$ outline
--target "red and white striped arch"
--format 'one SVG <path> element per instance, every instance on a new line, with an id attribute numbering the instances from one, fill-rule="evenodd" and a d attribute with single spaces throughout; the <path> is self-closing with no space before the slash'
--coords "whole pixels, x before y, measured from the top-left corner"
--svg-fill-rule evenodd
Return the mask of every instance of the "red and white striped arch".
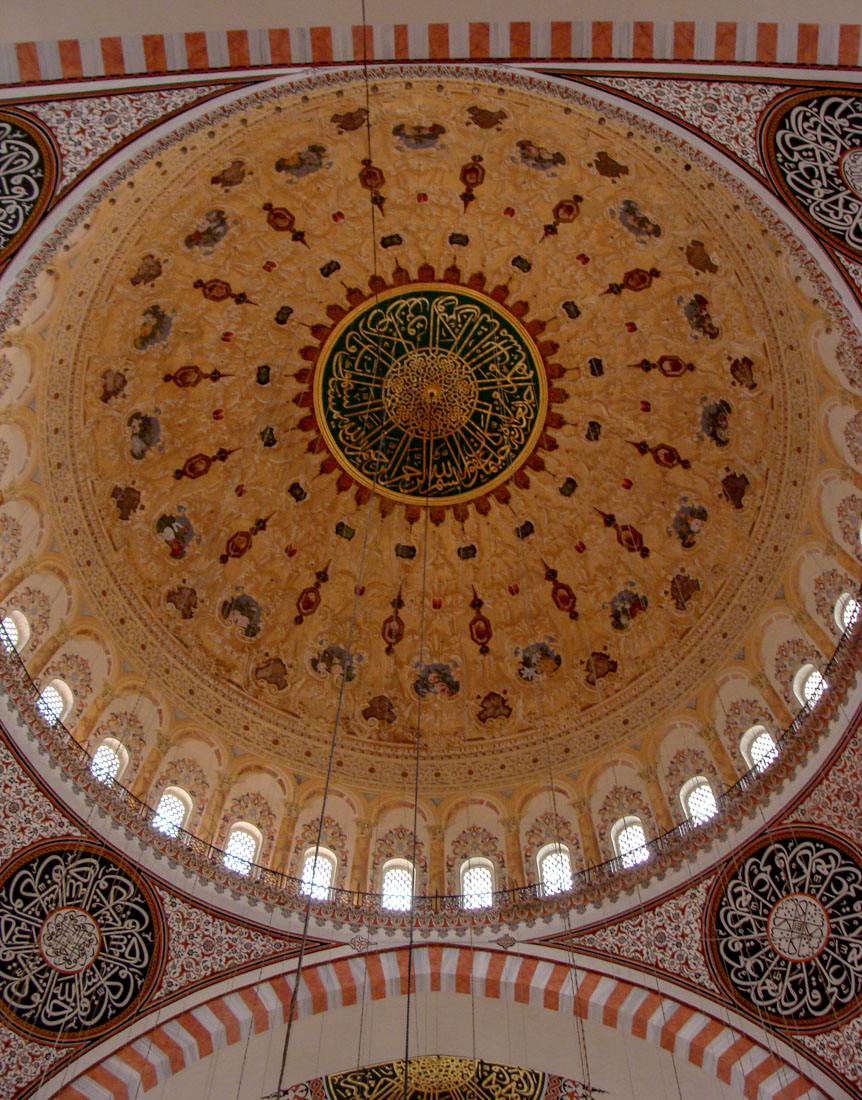
<path id="1" fill-rule="evenodd" d="M 519 60 L 523 61 L 612 60 L 771 64 L 855 68 L 862 62 L 862 37 L 859 23 L 838 24 L 717 21 L 522 21 L 411 23 L 361 26 L 353 25 L 204 31 L 170 34 L 134 34 L 99 38 L 31 41 L 0 45 L 0 86 L 51 81 L 263 68 L 270 66 L 346 63 L 369 61 Z"/>
<path id="2" fill-rule="evenodd" d="M 714 1017 L 640 985 L 588 970 L 575 970 L 553 961 L 497 951 L 434 945 L 414 949 L 412 991 L 458 993 L 529 1005 L 587 1019 L 657 1045 L 731 1086 L 749 1100 L 827 1100 L 823 1093 L 803 1073 L 742 1033 Z M 291 977 L 279 976 L 218 996 L 143 1033 L 55 1092 L 55 1100 L 134 1100 L 213 1052 L 285 1023 L 292 993 Z M 358 1003 L 363 996 L 377 1001 L 406 995 L 408 950 L 401 948 L 306 966 L 296 1004 L 299 1019 Z"/>

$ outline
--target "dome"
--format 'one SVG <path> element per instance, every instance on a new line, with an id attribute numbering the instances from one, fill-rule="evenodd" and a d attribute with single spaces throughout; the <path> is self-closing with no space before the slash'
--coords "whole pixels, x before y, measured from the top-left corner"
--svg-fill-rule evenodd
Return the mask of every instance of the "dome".
<path id="1" fill-rule="evenodd" d="M 857 97 L 846 89 L 760 82 L 477 63 L 374 64 L 228 77 L 225 84 L 82 89 L 0 111 L 0 141 L 32 161 L 18 237 L 7 243 L 0 357 L 0 845 L 0 1058 L 21 1097 L 104 1100 L 149 1092 L 241 1097 L 514 1093 L 539 1098 L 703 1091 L 705 1072 L 717 1096 L 850 1096 L 857 1076 L 861 867 L 854 833 L 858 791 L 862 424 L 855 231 L 832 215 L 858 209 Z M 224 41 L 263 51 L 263 37 L 234 31 Z M 396 33 L 399 54 L 419 47 L 413 25 Z M 147 67 L 159 44 L 142 37 Z"/>
<path id="2" fill-rule="evenodd" d="M 677 712 L 714 706 L 716 666 L 733 661 L 750 676 L 761 672 L 751 615 L 768 607 L 804 527 L 813 480 L 818 409 L 841 391 L 821 312 L 803 292 L 804 269 L 713 165 L 618 109 L 557 86 L 532 87 L 477 71 L 465 77 L 376 78 L 367 108 L 362 83 L 350 75 L 235 102 L 132 163 L 53 266 L 51 318 L 29 337 L 44 380 L 39 408 L 44 489 L 59 543 L 85 588 L 90 611 L 138 671 L 232 748 L 303 773 L 324 774 L 333 738 L 335 775 L 372 790 L 398 790 L 411 775 L 420 723 L 420 787 L 430 795 L 468 787 L 491 790 L 547 776 L 549 753 L 557 770 L 581 770 L 624 748 L 636 755 Z"/>

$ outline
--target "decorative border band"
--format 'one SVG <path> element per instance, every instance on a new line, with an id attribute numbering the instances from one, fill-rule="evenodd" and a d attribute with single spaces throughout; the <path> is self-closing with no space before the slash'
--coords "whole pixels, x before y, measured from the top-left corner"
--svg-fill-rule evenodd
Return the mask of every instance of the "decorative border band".
<path id="1" fill-rule="evenodd" d="M 522 22 L 459 22 L 231 30 L 21 42 L 0 45 L 0 85 L 30 84 L 50 81 L 263 68 L 273 66 L 393 61 L 502 60 L 525 61 L 610 61 L 738 63 L 852 68 L 861 64 L 862 27 L 858 24 L 839 24 L 691 21 L 526 21 Z"/>

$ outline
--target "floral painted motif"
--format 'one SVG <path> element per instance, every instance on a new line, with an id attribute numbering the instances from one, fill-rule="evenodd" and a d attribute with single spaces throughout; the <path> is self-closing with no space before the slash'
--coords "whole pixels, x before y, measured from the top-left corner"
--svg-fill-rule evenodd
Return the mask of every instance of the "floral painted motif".
<path id="1" fill-rule="evenodd" d="M 661 227 L 640 211 L 638 203 L 630 199 L 625 199 L 621 204 L 620 211 L 614 212 L 620 223 L 642 243 L 646 243 L 651 237 L 661 237 Z"/>
<path id="2" fill-rule="evenodd" d="M 8 465 L 11 453 L 8 445 L 4 440 L 0 440 L 0 478 L 4 474 Z"/>
<path id="3" fill-rule="evenodd" d="M 195 906 L 190 905 L 188 901 L 165 891 L 160 895 L 165 912 L 170 949 L 161 986 L 155 1000 L 171 995 L 220 973 L 244 968 L 255 962 L 281 956 L 294 945 L 291 939 L 270 935 L 260 929 L 223 919 Z"/>
<path id="4" fill-rule="evenodd" d="M 812 643 L 799 639 L 792 639 L 783 643 L 777 648 L 775 656 L 775 677 L 780 685 L 782 694 L 786 702 L 794 709 L 799 706 L 799 700 L 794 695 L 792 687 L 794 676 L 804 664 L 809 663 L 820 669 L 823 662 L 821 656 Z"/>
<path id="5" fill-rule="evenodd" d="M 709 311 L 709 303 L 706 297 L 696 292 L 691 300 L 683 305 L 683 311 L 692 331 L 693 338 L 698 339 L 701 335 L 713 340 L 721 334 L 718 326 L 713 320 Z"/>
<path id="6" fill-rule="evenodd" d="M 331 675 L 338 684 L 343 678 L 347 684 L 355 680 L 357 673 L 356 662 L 356 656 L 352 654 L 348 655 L 347 650 L 342 647 L 334 645 L 327 645 L 319 653 L 312 657 L 310 663 L 313 671 L 323 678 L 329 678 Z"/>
<path id="7" fill-rule="evenodd" d="M 275 815 L 266 799 L 257 792 L 248 792 L 233 799 L 223 813 L 218 834 L 220 838 L 220 846 L 224 846 L 229 828 L 233 824 L 240 822 L 247 822 L 257 827 L 261 832 L 263 839 L 258 861 L 264 864 L 268 861 L 274 841 L 274 829 Z"/>
<path id="8" fill-rule="evenodd" d="M 525 869 L 528 879 L 538 878 L 537 854 L 544 845 L 552 843 L 562 843 L 568 847 L 572 869 L 576 870 L 584 865 L 579 835 L 568 820 L 550 810 L 539 815 L 524 833 L 524 846 L 523 850 Z"/>
<path id="9" fill-rule="evenodd" d="M 672 758 L 666 772 L 665 783 L 673 816 L 678 823 L 688 816 L 683 810 L 680 799 L 680 791 L 683 784 L 695 776 L 705 776 L 709 781 L 716 796 L 721 792 L 722 786 L 714 765 L 705 752 L 696 748 L 686 748 L 676 752 Z"/>
<path id="10" fill-rule="evenodd" d="M 28 104 L 27 110 L 36 114 L 50 129 L 61 151 L 59 187 L 64 188 L 108 152 L 120 146 L 125 138 L 168 115 L 227 86 L 213 83 L 212 85 L 76 98 Z"/>
<path id="11" fill-rule="evenodd" d="M 494 867 L 494 889 L 501 889 L 505 879 L 505 861 L 496 837 L 486 828 L 476 825 L 471 825 L 462 830 L 451 842 L 450 853 L 447 858 L 447 873 L 448 889 L 451 894 L 460 894 L 460 867 L 462 862 L 474 856 L 481 856 L 491 861 Z"/>
<path id="12" fill-rule="evenodd" d="M 145 350 L 154 346 L 165 343 L 170 333 L 172 325 L 172 317 L 168 314 L 158 305 L 151 305 L 142 312 L 142 319 L 133 342 L 136 350 Z"/>
<path id="13" fill-rule="evenodd" d="M 147 740 L 147 736 L 140 718 L 130 711 L 113 712 L 99 724 L 89 740 L 91 751 L 107 737 L 115 738 L 129 752 L 129 765 L 122 781 L 128 786 L 128 780 L 134 776 L 141 763 Z"/>
<path id="14" fill-rule="evenodd" d="M 605 797 L 598 811 L 599 833 L 599 840 L 609 856 L 615 855 L 611 839 L 611 829 L 615 822 L 623 817 L 631 815 L 639 817 L 642 823 L 648 840 L 659 832 L 656 828 L 652 812 L 642 793 L 624 785 L 617 785 L 612 788 Z"/>
<path id="15" fill-rule="evenodd" d="M 516 656 L 520 655 L 520 660 L 517 671 L 520 678 L 527 681 L 537 681 L 543 678 L 554 674 L 561 666 L 562 658 L 547 642 L 537 642 L 524 647 L 523 651 L 515 649 Z"/>
<path id="16" fill-rule="evenodd" d="M 156 534 L 160 536 L 166 544 L 171 558 L 178 559 L 185 557 L 186 550 L 194 535 L 194 529 L 188 517 L 183 514 L 175 515 L 163 514 L 156 522 Z"/>
<path id="17" fill-rule="evenodd" d="M 844 439 L 851 454 L 858 465 L 862 466 L 862 412 L 857 412 L 847 423 L 844 430 Z"/>
<path id="18" fill-rule="evenodd" d="M 127 420 L 127 426 L 130 430 L 130 452 L 132 457 L 137 460 L 143 459 L 151 447 L 155 446 L 160 440 L 160 425 L 157 417 L 143 414 L 139 411 L 135 411 Z"/>
<path id="19" fill-rule="evenodd" d="M 297 877 L 301 876 L 303 859 L 305 852 L 314 848 L 318 841 L 318 830 L 320 830 L 320 845 L 332 851 L 337 859 L 335 885 L 339 888 L 343 886 L 347 871 L 348 859 L 348 850 L 347 835 L 339 823 L 328 815 L 324 815 L 322 829 L 320 827 L 320 816 L 316 817 L 303 826 L 296 837 L 290 862 L 289 873 Z"/>
<path id="20" fill-rule="evenodd" d="M 22 527 L 18 520 L 6 513 L 1 513 L 0 518 L 0 574 L 7 572 L 17 557 L 20 550 L 22 538 Z"/>
<path id="21" fill-rule="evenodd" d="M 522 139 L 517 142 L 517 147 L 520 153 L 520 160 L 525 164 L 535 169 L 546 171 L 566 163 L 566 157 L 562 152 L 550 150 L 539 145 L 528 139 Z M 556 175 L 555 171 L 548 174 Z"/>
<path id="22" fill-rule="evenodd" d="M 638 593 L 634 588 L 633 582 L 629 582 L 630 587 L 623 588 L 610 600 L 609 605 L 612 627 L 618 631 L 623 631 L 629 628 L 635 618 L 640 614 L 646 611 L 648 607 L 648 601 L 647 597 Z"/>
<path id="23" fill-rule="evenodd" d="M 814 601 L 818 615 L 831 634 L 837 637 L 842 633 L 835 619 L 835 607 L 840 597 L 846 593 L 854 593 L 858 586 L 847 574 L 836 569 L 832 569 L 819 575 L 816 579 L 814 585 Z"/>
<path id="24" fill-rule="evenodd" d="M 185 237 L 185 247 L 189 249 L 200 248 L 204 253 L 208 252 L 225 237 L 229 229 L 229 225 L 224 209 L 214 208 L 205 213 L 191 233 Z"/>
<path id="25" fill-rule="evenodd" d="M 226 622 L 235 625 L 242 636 L 248 638 L 255 638 L 260 631 L 262 614 L 260 605 L 252 597 L 245 593 L 241 593 L 223 602 L 220 609 L 221 618 Z"/>
<path id="26" fill-rule="evenodd" d="M 8 389 L 12 381 L 14 374 L 14 370 L 11 362 L 6 354 L 0 353 L 0 398 L 4 395 Z"/>
<path id="27" fill-rule="evenodd" d="M 414 855 L 414 836 L 412 830 L 402 826 L 395 826 L 379 837 L 375 845 L 371 871 L 371 880 L 375 888 L 379 888 L 381 868 L 388 859 L 397 858 L 415 861 L 415 879 L 417 892 L 422 893 L 426 890 L 427 870 L 427 863 L 422 842 L 416 841 Z"/>
<path id="28" fill-rule="evenodd" d="M 204 771 L 197 762 L 189 758 L 179 758 L 170 762 L 164 769 L 156 782 L 151 789 L 149 801 L 155 807 L 164 789 L 169 786 L 178 786 L 191 797 L 193 805 L 192 815 L 201 815 L 209 797 L 210 783 Z"/>
<path id="29" fill-rule="evenodd" d="M 732 410 L 729 403 L 723 398 L 715 402 L 705 404 L 701 417 L 701 428 L 703 433 L 719 447 L 724 447 L 730 442 L 729 427 L 729 418 Z"/>
<path id="30" fill-rule="evenodd" d="M 431 695 L 443 695 L 452 698 L 460 691 L 460 682 L 455 679 L 453 671 L 448 664 L 440 663 L 425 664 L 420 670 L 418 676 L 413 685 L 416 694 L 421 698 Z"/>
<path id="31" fill-rule="evenodd" d="M 78 654 L 72 653 L 64 653 L 47 667 L 39 679 L 39 684 L 42 688 L 56 678 L 63 680 L 70 688 L 74 697 L 74 706 L 63 723 L 68 727 L 74 724 L 86 708 L 92 691 L 92 670 L 87 660 Z"/>
<path id="32" fill-rule="evenodd" d="M 835 354 L 836 360 L 848 382 L 857 389 L 862 389 L 862 361 L 845 342 L 838 344 Z"/>
<path id="33" fill-rule="evenodd" d="M 306 148 L 284 157 L 280 157 L 275 163 L 275 170 L 289 175 L 295 180 L 311 174 L 317 171 L 324 166 L 324 158 L 327 151 L 325 146 L 318 144 L 310 144 Z"/>
<path id="34" fill-rule="evenodd" d="M 845 498 L 839 503 L 837 516 L 839 527 L 843 537 L 858 559 L 862 561 L 862 543 L 860 543 L 860 534 L 862 534 L 862 497 L 854 494 Z"/>
<path id="35" fill-rule="evenodd" d="M 576 949 L 581 946 L 601 952 L 614 959 L 629 960 L 684 977 L 713 992 L 718 991 L 703 954 L 701 936 L 691 934 L 691 929 L 699 927 L 710 883 L 709 879 L 659 905 L 618 922 L 609 922 L 598 930 L 565 938 L 568 944 Z"/>
<path id="36" fill-rule="evenodd" d="M 51 602 L 46 594 L 40 589 L 26 586 L 17 591 L 5 604 L 6 611 L 16 610 L 22 613 L 27 620 L 30 630 L 30 637 L 27 646 L 33 651 L 40 644 L 48 628 L 50 620 Z"/>
<path id="37" fill-rule="evenodd" d="M 420 149 L 431 148 L 435 146 L 442 135 L 446 132 L 444 127 L 437 122 L 429 126 L 418 124 L 409 124 L 400 123 L 394 127 L 392 133 L 399 141 L 399 148 Z"/>
<path id="38" fill-rule="evenodd" d="M 681 505 L 673 519 L 671 528 L 666 531 L 669 536 L 675 534 L 680 540 L 683 549 L 690 549 L 694 547 L 703 524 L 708 521 L 708 510 L 702 505 L 689 503 L 683 496 Z"/>

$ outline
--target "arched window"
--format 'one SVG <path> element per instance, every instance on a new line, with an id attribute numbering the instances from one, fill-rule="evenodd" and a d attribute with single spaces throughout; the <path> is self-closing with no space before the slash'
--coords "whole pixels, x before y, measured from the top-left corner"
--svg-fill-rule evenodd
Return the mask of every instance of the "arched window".
<path id="1" fill-rule="evenodd" d="M 834 611 L 835 621 L 839 629 L 843 632 L 851 628 L 857 621 L 860 611 L 860 603 L 851 593 L 845 592 L 837 599 Z"/>
<path id="2" fill-rule="evenodd" d="M 70 688 L 63 680 L 56 678 L 49 682 L 43 689 L 36 704 L 44 718 L 50 722 L 63 721 L 70 712 L 74 704 L 74 696 Z"/>
<path id="3" fill-rule="evenodd" d="M 814 707 L 821 697 L 828 686 L 822 674 L 811 663 L 807 663 L 802 666 L 794 677 L 793 690 L 798 700 L 803 706 Z"/>
<path id="4" fill-rule="evenodd" d="M 493 899 L 493 866 L 490 860 L 479 856 L 469 858 L 462 863 L 460 871 L 461 893 L 463 897 L 463 906 L 467 909 L 473 909 L 491 907 Z"/>
<path id="5" fill-rule="evenodd" d="M 28 643 L 30 636 L 30 626 L 28 620 L 20 611 L 11 610 L 0 621 L 0 643 L 7 652 L 20 651 Z"/>
<path id="6" fill-rule="evenodd" d="M 624 868 L 631 867 L 646 860 L 649 856 L 649 851 L 646 846 L 646 837 L 642 822 L 637 816 L 630 815 L 618 820 L 612 828 L 611 838 L 616 852 L 621 861 Z"/>
<path id="7" fill-rule="evenodd" d="M 411 909 L 414 876 L 412 864 L 407 859 L 393 859 L 386 862 L 383 867 L 381 892 L 382 892 L 382 908 L 396 910 L 407 910 Z"/>
<path id="8" fill-rule="evenodd" d="M 572 877 L 571 862 L 568 850 L 563 844 L 551 843 L 542 847 L 537 854 L 537 859 L 539 878 L 544 894 L 549 895 L 571 890 L 572 886 Z"/>
<path id="9" fill-rule="evenodd" d="M 262 838 L 258 829 L 246 822 L 241 822 L 232 826 L 228 834 L 223 862 L 225 867 L 230 870 L 245 875 L 249 873 L 251 866 L 255 861 L 259 850 Z"/>
<path id="10" fill-rule="evenodd" d="M 778 757 L 778 749 L 768 730 L 763 725 L 755 725 L 744 733 L 740 741 L 740 749 L 750 768 L 755 768 L 759 771 L 763 771 Z"/>
<path id="11" fill-rule="evenodd" d="M 117 779 L 128 764 L 129 756 L 127 751 L 118 740 L 111 738 L 105 738 L 99 746 L 91 761 L 91 773 L 102 782 Z"/>
<path id="12" fill-rule="evenodd" d="M 165 789 L 162 794 L 151 821 L 151 825 L 167 836 L 176 837 L 180 828 L 187 822 L 192 810 L 192 801 L 189 795 L 181 788 L 173 786 Z"/>
<path id="13" fill-rule="evenodd" d="M 337 862 L 335 855 L 330 850 L 322 848 L 311 848 L 306 851 L 303 862 L 301 876 L 300 893 L 311 897 L 316 900 L 327 900 L 334 881 Z"/>
<path id="14" fill-rule="evenodd" d="M 696 825 L 702 825 L 716 814 L 718 808 L 715 796 L 708 779 L 704 776 L 696 776 L 684 783 L 680 791 L 680 798 L 685 815 Z"/>

